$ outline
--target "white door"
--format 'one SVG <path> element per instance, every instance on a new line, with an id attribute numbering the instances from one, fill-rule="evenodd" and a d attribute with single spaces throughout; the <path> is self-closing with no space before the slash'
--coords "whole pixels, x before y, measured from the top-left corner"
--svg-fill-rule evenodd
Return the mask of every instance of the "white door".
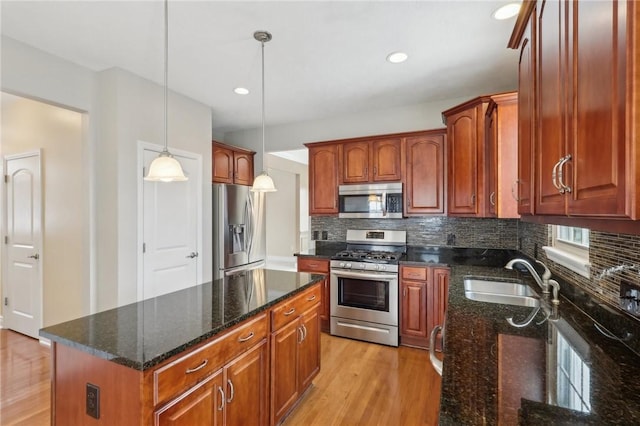
<path id="1" fill-rule="evenodd" d="M 6 221 L 7 237 L 4 264 L 5 277 L 4 308 L 6 327 L 32 337 L 38 338 L 38 331 L 42 324 L 42 276 L 41 272 L 42 252 L 41 215 L 41 191 L 40 152 L 33 152 L 5 157 L 6 183 Z"/>
<path id="2" fill-rule="evenodd" d="M 201 203 L 200 166 L 198 158 L 179 155 L 173 152 L 174 157 L 180 161 L 186 176 L 190 178 L 185 182 L 155 182 L 143 181 L 143 282 L 141 298 L 146 299 L 199 284 L 198 280 L 200 264 L 198 236 L 201 231 L 200 219 Z M 145 148 L 142 153 L 145 170 L 147 170 L 152 160 L 156 158 L 159 151 Z"/>

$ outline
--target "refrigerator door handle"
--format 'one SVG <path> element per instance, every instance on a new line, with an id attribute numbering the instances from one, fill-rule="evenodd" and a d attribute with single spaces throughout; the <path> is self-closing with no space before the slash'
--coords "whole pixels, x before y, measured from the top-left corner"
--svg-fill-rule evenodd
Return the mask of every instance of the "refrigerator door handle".
<path id="1" fill-rule="evenodd" d="M 254 238 L 254 210 L 252 193 L 250 191 L 247 197 L 247 205 L 246 205 L 248 212 L 248 219 L 245 223 L 247 228 L 247 240 L 248 238 L 247 251 L 248 259 L 251 259 L 251 255 L 253 246 Z"/>

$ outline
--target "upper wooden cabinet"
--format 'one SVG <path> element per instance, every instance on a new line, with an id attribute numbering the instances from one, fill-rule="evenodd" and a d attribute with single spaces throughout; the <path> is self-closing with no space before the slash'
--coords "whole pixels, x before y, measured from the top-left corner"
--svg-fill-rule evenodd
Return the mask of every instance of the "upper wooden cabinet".
<path id="1" fill-rule="evenodd" d="M 519 218 L 516 194 L 517 177 L 518 137 L 518 92 L 512 92 L 491 96 L 485 117 L 486 163 L 486 184 L 485 193 L 486 207 L 485 216 L 489 217 L 512 218 Z"/>
<path id="2" fill-rule="evenodd" d="M 391 138 L 390 139 L 358 140 L 341 144 L 342 152 L 342 178 L 341 183 L 359 183 L 374 182 L 397 181 L 401 180 L 401 138 Z"/>
<path id="3" fill-rule="evenodd" d="M 305 144 L 308 148 L 309 162 L 309 215 L 338 215 L 339 152 L 339 144 Z"/>
<path id="4" fill-rule="evenodd" d="M 461 216 L 482 217 L 484 213 L 485 194 L 483 190 L 484 184 L 485 133 L 484 129 L 485 117 L 490 97 L 480 97 L 443 112 L 443 118 L 447 126 L 448 176 L 447 192 L 448 208 L 448 214 L 452 216 Z"/>
<path id="5" fill-rule="evenodd" d="M 254 158 L 255 152 L 248 150 L 223 144 L 214 141 L 212 145 L 212 181 L 215 183 L 224 183 L 244 185 L 252 185 L 254 177 Z"/>
<path id="6" fill-rule="evenodd" d="M 534 135 L 534 214 L 539 215 L 566 215 L 590 218 L 623 218 L 640 219 L 640 154 L 636 140 L 640 131 L 639 100 L 640 75 L 637 68 L 640 34 L 640 6 L 634 1 L 610 1 L 604 2 L 582 1 L 561 2 L 540 0 L 535 4 L 528 2 L 518 19 L 509 47 L 521 48 L 520 83 L 528 86 L 536 98 L 529 105 L 535 105 L 534 114 L 527 110 L 519 117 L 521 121 L 533 118 L 535 133 L 526 131 L 527 123 L 520 123 L 521 135 Z M 521 197 L 521 205 L 526 197 Z"/>
<path id="7" fill-rule="evenodd" d="M 405 204 L 404 215 L 444 214 L 444 169 L 446 128 L 421 133 L 404 139 L 404 162 L 404 188 Z"/>

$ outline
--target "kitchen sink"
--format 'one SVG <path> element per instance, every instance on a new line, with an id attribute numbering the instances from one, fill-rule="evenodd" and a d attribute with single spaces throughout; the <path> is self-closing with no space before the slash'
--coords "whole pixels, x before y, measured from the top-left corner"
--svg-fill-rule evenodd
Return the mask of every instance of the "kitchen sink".
<path id="1" fill-rule="evenodd" d="M 521 283 L 489 278 L 466 277 L 464 280 L 465 298 L 472 300 L 482 302 L 530 307 L 538 307 L 540 303 L 538 295 L 527 285 Z"/>

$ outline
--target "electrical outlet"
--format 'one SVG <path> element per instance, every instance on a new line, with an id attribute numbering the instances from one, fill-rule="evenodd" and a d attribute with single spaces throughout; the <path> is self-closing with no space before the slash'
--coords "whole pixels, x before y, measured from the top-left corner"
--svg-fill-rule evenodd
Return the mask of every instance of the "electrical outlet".
<path id="1" fill-rule="evenodd" d="M 88 383 L 86 385 L 86 414 L 96 419 L 100 419 L 100 389 L 98 386 Z"/>

